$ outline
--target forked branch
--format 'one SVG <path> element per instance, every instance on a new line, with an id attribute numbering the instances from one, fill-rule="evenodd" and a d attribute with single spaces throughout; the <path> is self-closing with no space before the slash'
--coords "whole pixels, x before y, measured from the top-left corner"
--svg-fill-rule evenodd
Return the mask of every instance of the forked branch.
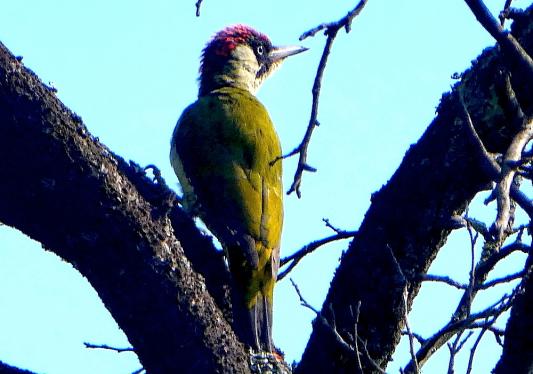
<path id="1" fill-rule="evenodd" d="M 360 0 L 356 7 L 352 10 L 344 17 L 336 22 L 324 23 L 302 34 L 299 39 L 303 40 L 308 37 L 314 36 L 318 32 L 322 30 L 327 37 L 326 43 L 322 54 L 312 88 L 312 105 L 310 119 L 303 139 L 299 145 L 286 155 L 281 156 L 272 162 L 276 162 L 284 158 L 299 154 L 299 159 L 293 181 L 287 193 L 288 195 L 295 191 L 299 199 L 301 196 L 301 192 L 300 188 L 304 171 L 314 172 L 317 170 L 307 163 L 307 158 L 308 148 L 314 128 L 319 125 L 318 118 L 318 109 L 322 78 L 333 43 L 338 32 L 341 28 L 345 28 L 346 32 L 350 31 L 353 19 L 360 13 L 366 4 L 367 0 Z"/>

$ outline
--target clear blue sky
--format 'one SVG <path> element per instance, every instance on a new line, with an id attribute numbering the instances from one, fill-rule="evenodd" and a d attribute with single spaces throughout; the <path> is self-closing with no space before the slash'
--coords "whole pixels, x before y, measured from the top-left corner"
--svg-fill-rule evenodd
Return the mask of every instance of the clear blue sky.
<path id="1" fill-rule="evenodd" d="M 275 44 L 296 44 L 301 33 L 322 22 L 336 20 L 356 5 L 356 1 L 284 1 L 204 0 L 201 18 L 195 18 L 194 0 L 114 1 L 21 0 L 4 2 L 0 16 L 0 40 L 46 82 L 53 81 L 61 100 L 82 117 L 89 130 L 116 153 L 144 165 L 153 163 L 159 166 L 168 183 L 178 191 L 177 181 L 168 162 L 169 138 L 180 112 L 196 98 L 199 54 L 212 33 L 229 24 L 246 23 L 269 35 Z M 451 74 L 463 71 L 484 47 L 494 44 L 461 0 L 371 0 L 354 23 L 350 35 L 340 31 L 324 76 L 319 112 L 320 127 L 314 133 L 308 161 L 319 172 L 303 176 L 302 199 L 287 197 L 282 251 L 285 256 L 311 241 L 330 234 L 321 221 L 328 217 L 334 225 L 347 229 L 357 229 L 369 205 L 370 195 L 390 179 L 410 144 L 416 142 L 435 114 L 441 94 L 453 84 Z M 141 366 L 133 354 L 86 350 L 83 341 L 120 346 L 130 345 L 90 286 L 72 267 L 13 229 L 0 226 L 0 360 L 43 373 L 129 373 Z M 321 34 L 302 43 L 311 50 L 289 60 L 263 87 L 257 95 L 270 111 L 286 152 L 300 142 L 309 118 L 312 83 L 325 39 Z M 288 362 L 300 359 L 311 329 L 312 312 L 301 307 L 288 279 L 276 286 L 274 339 L 277 345 L 286 352 Z M 348 242 L 327 246 L 305 259 L 291 275 L 310 304 L 321 307 L 340 254 Z M 412 329 L 426 336 L 447 320 L 460 294 L 443 286 L 425 285 L 410 316 Z M 432 268 L 432 273 L 447 274 L 465 282 L 469 266 L 468 238 L 464 232 L 453 235 Z M 484 355 L 474 372 L 489 373 L 499 355 L 490 336 L 478 355 Z M 446 348 L 427 365 L 427 373 L 443 372 L 448 356 Z M 388 370 L 395 373 L 408 359 L 407 345 L 402 345 Z M 289 187 L 297 159 L 288 159 L 284 165 L 284 182 Z M 479 206 L 474 211 L 489 219 L 494 215 L 494 206 Z M 504 5 L 504 0 L 487 2 L 495 9 Z M 525 7 L 529 2 L 517 0 L 512 5 Z M 464 367 L 464 359 L 457 366 Z"/>

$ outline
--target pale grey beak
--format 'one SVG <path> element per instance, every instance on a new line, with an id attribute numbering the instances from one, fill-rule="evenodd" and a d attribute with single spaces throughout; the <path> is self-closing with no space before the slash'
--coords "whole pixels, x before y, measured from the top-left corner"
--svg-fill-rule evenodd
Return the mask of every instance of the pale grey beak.
<path id="1" fill-rule="evenodd" d="M 309 49 L 308 48 L 300 46 L 283 46 L 279 47 L 273 47 L 269 54 L 270 61 L 272 62 L 276 62 L 285 59 L 285 58 L 305 51 Z"/>

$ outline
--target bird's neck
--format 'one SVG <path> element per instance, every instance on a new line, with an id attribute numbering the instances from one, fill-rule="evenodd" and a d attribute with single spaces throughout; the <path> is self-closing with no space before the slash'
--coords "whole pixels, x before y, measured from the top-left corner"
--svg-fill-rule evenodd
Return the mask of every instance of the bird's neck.
<path id="1" fill-rule="evenodd" d="M 263 81 L 257 78 L 257 74 L 259 67 L 255 56 L 247 49 L 237 47 L 232 53 L 230 57 L 223 64 L 216 66 L 205 66 L 201 74 L 199 95 L 203 96 L 216 89 L 227 87 L 233 87 L 249 91 L 254 96 Z"/>

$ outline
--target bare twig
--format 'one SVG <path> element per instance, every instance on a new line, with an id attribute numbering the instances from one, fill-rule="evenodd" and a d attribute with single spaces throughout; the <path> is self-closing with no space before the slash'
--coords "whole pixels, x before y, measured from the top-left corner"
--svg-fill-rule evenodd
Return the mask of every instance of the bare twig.
<path id="1" fill-rule="evenodd" d="M 511 307 L 511 302 L 514 297 L 515 290 L 511 296 L 505 295 L 495 304 L 477 313 L 469 314 L 471 301 L 479 290 L 483 288 L 482 284 L 486 279 L 488 274 L 498 262 L 512 253 L 517 251 L 528 252 L 530 247 L 516 240 L 515 242 L 502 248 L 498 251 L 494 251 L 484 248 L 484 252 L 478 262 L 474 271 L 474 286 L 470 293 L 467 286 L 453 281 L 449 282 L 436 276 L 435 281 L 442 281 L 455 287 L 458 286 L 465 290 L 461 299 L 450 321 L 436 333 L 432 336 L 424 340 L 416 355 L 418 361 L 419 367 L 422 367 L 432 355 L 435 352 L 441 347 L 457 332 L 465 329 L 476 328 L 480 328 L 477 324 L 480 319 L 499 315 Z M 410 373 L 414 372 L 414 363 L 412 359 L 405 368 L 405 373 Z M 490 285 L 491 281 L 486 283 Z"/>
<path id="2" fill-rule="evenodd" d="M 496 318 L 492 318 L 491 320 L 487 319 L 484 324 L 484 325 L 478 335 L 472 347 L 471 347 L 468 364 L 466 374 L 470 374 L 472 369 L 473 361 L 474 356 L 477 348 L 486 331 L 488 331 L 491 326 L 492 328 L 492 326 L 496 320 Z"/>
<path id="3" fill-rule="evenodd" d="M 513 0 L 506 0 L 503 10 L 500 12 L 499 17 L 501 27 L 503 28 L 503 27 L 505 23 L 506 16 L 509 11 L 512 1 Z"/>
<path id="4" fill-rule="evenodd" d="M 362 363 L 361 363 L 359 346 L 358 339 L 359 336 L 358 331 L 358 326 L 360 311 L 361 301 L 359 300 L 356 307 L 356 310 L 354 318 L 354 341 L 356 356 L 358 367 L 361 373 L 363 373 Z"/>
<path id="5" fill-rule="evenodd" d="M 493 157 L 489 154 L 484 145 L 476 130 L 467 107 L 464 99 L 463 94 L 461 88 L 457 92 L 457 97 L 461 106 L 463 110 L 463 116 L 468 129 L 468 133 L 475 146 L 476 151 L 477 150 L 481 165 L 484 171 L 491 179 L 496 180 L 498 179 L 500 172 L 500 167 Z"/>
<path id="6" fill-rule="evenodd" d="M 277 279 L 278 281 L 282 279 L 307 255 L 324 245 L 330 243 L 334 241 L 346 239 L 351 238 L 355 236 L 357 232 L 355 231 L 344 231 L 319 240 L 314 241 L 302 247 L 302 248 L 291 255 L 284 258 L 280 261 L 280 266 L 284 266 L 290 262 L 290 263 L 286 269 L 278 275 Z"/>
<path id="7" fill-rule="evenodd" d="M 293 181 L 287 193 L 289 194 L 295 191 L 299 199 L 301 196 L 301 192 L 300 188 L 304 171 L 315 172 L 316 169 L 307 164 L 307 156 L 308 148 L 314 128 L 319 125 L 318 118 L 318 105 L 322 78 L 332 46 L 334 40 L 339 30 L 344 27 L 347 33 L 350 31 L 352 21 L 361 11 L 368 0 L 361 0 L 355 8 L 339 21 L 320 25 L 304 33 L 300 36 L 300 40 L 313 36 L 319 31 L 325 29 L 325 34 L 327 37 L 326 43 L 318 66 L 312 90 L 312 106 L 310 118 L 304 137 L 301 143 L 289 153 L 276 159 L 272 162 L 277 162 L 280 158 L 284 158 L 299 154 L 299 159 Z"/>
<path id="8" fill-rule="evenodd" d="M 96 344 L 85 342 L 84 343 L 84 344 L 86 348 L 95 349 L 101 349 L 114 351 L 118 353 L 127 352 L 134 352 L 134 350 L 132 347 L 120 348 L 110 346 L 106 344 Z"/>
<path id="9" fill-rule="evenodd" d="M 520 271 L 500 278 L 497 278 L 486 282 L 475 287 L 475 290 L 481 290 L 490 288 L 500 284 L 507 283 L 514 280 L 519 279 L 524 275 L 524 271 Z M 454 287 L 458 289 L 465 290 L 468 288 L 468 285 L 458 282 L 447 276 L 443 276 L 431 274 L 427 274 L 422 276 L 422 281 L 428 281 L 444 283 Z"/>
<path id="10" fill-rule="evenodd" d="M 460 283 L 454 280 L 448 276 L 443 276 L 431 274 L 426 274 L 422 276 L 422 280 L 424 281 L 428 281 L 444 283 L 459 289 L 465 290 L 468 286 L 465 284 Z"/>
<path id="11" fill-rule="evenodd" d="M 459 331 L 461 332 L 458 332 L 456 338 L 453 343 L 454 344 L 449 344 L 447 345 L 449 349 L 450 353 L 450 356 L 448 370 L 448 374 L 453 374 L 454 372 L 454 360 L 457 353 L 461 350 L 468 339 L 472 336 L 473 332 L 471 331 L 470 330 L 466 337 L 461 340 L 461 337 L 463 333 L 463 331 Z"/>
<path id="12" fill-rule="evenodd" d="M 331 224 L 330 220 L 326 218 L 324 218 L 321 220 L 325 223 L 326 227 L 330 228 L 332 230 L 338 234 L 346 233 L 348 231 L 340 229 L 337 227 Z"/>
<path id="13" fill-rule="evenodd" d="M 416 333 L 412 331 L 411 330 L 411 335 L 415 338 L 420 345 L 424 344 L 426 340 L 426 339 L 421 336 L 421 335 Z M 408 335 L 408 332 L 404 330 L 404 331 L 400 332 L 403 334 L 401 335 Z"/>
<path id="14" fill-rule="evenodd" d="M 404 290 L 403 297 L 404 319 L 406 330 L 408 335 L 411 358 L 414 364 L 415 373 L 419 374 L 420 368 L 419 370 L 418 360 L 417 362 L 414 346 L 414 336 L 411 331 L 408 320 L 408 301 L 407 303 L 408 296 L 408 292 L 406 287 Z"/>
<path id="15" fill-rule="evenodd" d="M 299 288 L 292 278 L 290 278 L 291 283 L 293 286 L 299 298 L 301 305 L 311 310 L 317 314 L 319 314 L 321 313 L 304 299 Z"/>
<path id="16" fill-rule="evenodd" d="M 489 288 L 503 283 L 507 283 L 514 280 L 522 278 L 525 273 L 522 269 L 522 271 L 517 272 L 506 276 L 494 279 L 490 281 L 489 280 L 476 288 L 480 290 Z"/>
<path id="17" fill-rule="evenodd" d="M 200 11 L 201 5 L 203 1 L 204 0 L 197 0 L 196 4 L 195 2 L 196 12 L 196 16 L 199 17 L 200 15 Z"/>
<path id="18" fill-rule="evenodd" d="M 430 356 L 449 340 L 452 336 L 461 331 L 474 328 L 480 328 L 478 321 L 493 317 L 497 318 L 511 307 L 516 295 L 518 291 L 518 287 L 513 290 L 512 295 L 504 295 L 500 300 L 479 312 L 470 314 L 468 317 L 460 319 L 454 318 L 445 326 L 431 337 L 427 339 L 425 344 L 419 349 L 416 355 L 420 367 L 428 360 Z M 404 369 L 404 373 L 412 373 L 414 369 L 414 364 L 412 359 Z"/>
<path id="19" fill-rule="evenodd" d="M 475 273 L 476 269 L 475 256 L 475 247 L 479 233 L 474 231 L 470 223 L 467 223 L 467 230 L 469 234 L 470 239 L 471 259 L 471 268 L 469 274 L 469 282 L 468 286 L 466 290 L 466 294 L 468 298 L 467 304 L 467 315 L 469 315 L 474 295 L 474 289 L 476 285 L 476 280 Z"/>
<path id="20" fill-rule="evenodd" d="M 324 315 L 307 302 L 303 297 L 296 283 L 295 283 L 291 277 L 291 282 L 299 298 L 301 305 L 313 311 L 317 315 L 317 319 L 326 329 L 332 333 L 336 341 L 343 350 L 349 354 L 354 354 L 359 360 L 359 354 L 362 354 L 356 348 L 356 346 L 362 348 L 362 353 L 369 364 L 380 373 L 385 373 L 385 371 L 373 360 L 368 351 L 366 346 L 366 342 L 357 335 L 353 338 L 354 342 L 353 345 L 345 340 L 338 332 L 335 327 L 335 322 L 331 323 L 323 316 Z M 356 313 L 357 321 L 359 317 L 360 301 L 357 307 Z M 333 312 L 331 305 L 329 305 L 332 314 Z M 355 341 L 359 342 L 356 345 Z"/>
<path id="21" fill-rule="evenodd" d="M 361 12 L 363 8 L 366 4 L 366 0 L 359 2 L 355 8 L 348 12 L 346 16 L 336 22 L 327 23 L 323 23 L 309 30 L 301 35 L 299 39 L 303 40 L 309 37 L 313 37 L 317 33 L 322 30 L 326 29 L 325 34 L 329 33 L 329 31 L 334 29 L 336 33 L 340 28 L 344 27 L 347 33 L 351 31 L 351 24 L 354 18 Z"/>
<path id="22" fill-rule="evenodd" d="M 496 341 L 502 348 L 503 346 L 502 336 L 503 338 L 505 334 L 506 333 L 502 330 L 494 327 L 489 328 L 489 329 L 493 334 Z"/>
<path id="23" fill-rule="evenodd" d="M 465 216 L 465 220 L 467 224 L 467 228 L 469 227 L 473 230 L 478 234 L 481 234 L 486 241 L 490 241 L 492 238 L 490 234 L 490 230 L 484 222 L 477 220 L 471 217 Z"/>

